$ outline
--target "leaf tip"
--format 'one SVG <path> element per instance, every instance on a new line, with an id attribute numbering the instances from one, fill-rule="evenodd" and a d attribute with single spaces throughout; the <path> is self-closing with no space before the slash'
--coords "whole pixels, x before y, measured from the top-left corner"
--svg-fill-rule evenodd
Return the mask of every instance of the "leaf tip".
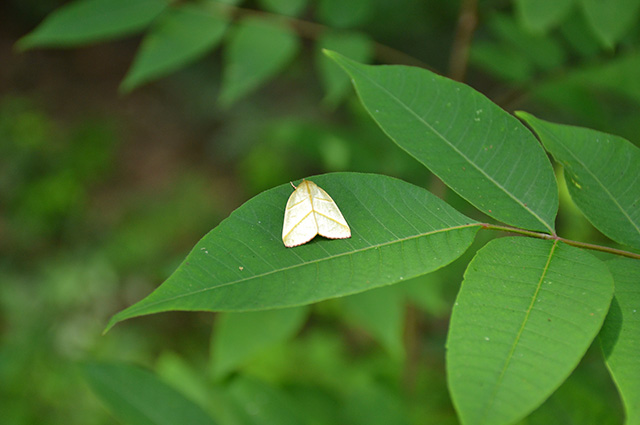
<path id="1" fill-rule="evenodd" d="M 29 34 L 26 35 L 17 40 L 13 47 L 16 52 L 22 53 L 34 47 L 34 43 L 31 40 L 31 38 Z"/>

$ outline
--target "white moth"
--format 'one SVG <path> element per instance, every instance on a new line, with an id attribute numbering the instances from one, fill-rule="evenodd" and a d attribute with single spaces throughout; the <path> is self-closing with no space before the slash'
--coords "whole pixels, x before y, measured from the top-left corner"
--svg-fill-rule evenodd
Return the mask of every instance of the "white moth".
<path id="1" fill-rule="evenodd" d="M 342 239 L 351 237 L 351 232 L 349 227 L 338 207 L 330 196 L 326 192 L 311 181 L 303 180 L 291 195 L 288 200 L 285 211 L 282 236 L 285 247 L 295 247 L 308 242 L 318 234 L 331 239 Z"/>

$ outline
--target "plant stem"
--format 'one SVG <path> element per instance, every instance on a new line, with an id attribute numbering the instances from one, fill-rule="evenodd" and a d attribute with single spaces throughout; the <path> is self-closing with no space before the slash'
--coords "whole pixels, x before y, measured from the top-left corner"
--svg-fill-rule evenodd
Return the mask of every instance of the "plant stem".
<path id="1" fill-rule="evenodd" d="M 508 226 L 498 225 L 486 223 L 481 223 L 480 226 L 484 229 L 498 230 L 513 233 L 534 237 L 547 240 L 556 240 L 576 247 L 594 250 L 622 256 L 635 259 L 640 259 L 640 254 L 604 246 L 584 242 L 576 241 L 560 237 L 554 234 L 550 234 L 531 231 Z"/>
<path id="2" fill-rule="evenodd" d="M 477 14 L 477 0 L 463 0 L 461 5 L 449 63 L 449 78 L 459 81 L 463 81 L 466 73 L 468 62 L 470 46 L 472 41 L 474 32 L 478 21 Z"/>
<path id="3" fill-rule="evenodd" d="M 235 19 L 250 16 L 256 16 L 285 21 L 294 29 L 299 36 L 316 41 L 323 33 L 333 29 L 321 24 L 296 18 L 276 14 L 260 10 L 250 9 L 227 5 L 216 5 L 220 11 Z M 427 64 L 414 57 L 403 52 L 378 42 L 372 41 L 376 58 L 384 63 L 410 65 L 432 70 Z"/>

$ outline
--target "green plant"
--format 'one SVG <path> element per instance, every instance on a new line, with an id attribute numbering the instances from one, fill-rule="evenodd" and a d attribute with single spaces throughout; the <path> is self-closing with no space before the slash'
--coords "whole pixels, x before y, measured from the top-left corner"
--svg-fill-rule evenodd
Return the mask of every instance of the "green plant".
<path id="1" fill-rule="evenodd" d="M 518 120 L 471 87 L 414 67 L 365 65 L 328 50 L 332 62 L 320 62 L 332 103 L 341 99 L 346 80 L 337 72 L 336 63 L 350 77 L 365 109 L 385 134 L 485 216 L 473 220 L 421 187 L 383 175 L 345 172 L 310 177 L 334 197 L 352 228 L 352 239 L 333 241 L 318 239 L 300 247 L 285 249 L 280 238 L 283 209 L 292 187 L 287 183 L 263 192 L 241 206 L 201 240 L 169 279 L 148 297 L 114 316 L 106 329 L 127 318 L 171 310 L 191 310 L 244 313 L 221 316 L 213 340 L 212 380 L 222 382 L 255 351 L 290 338 L 304 325 L 311 303 L 361 293 L 351 316 L 365 322 L 396 357 L 403 357 L 397 338 L 402 321 L 398 312 L 407 296 L 401 282 L 438 270 L 465 254 L 482 228 L 519 235 L 490 240 L 469 262 L 452 313 L 447 340 L 447 379 L 451 397 L 461 423 L 511 424 L 525 418 L 565 383 L 596 339 L 622 399 L 628 423 L 640 422 L 640 363 L 636 358 L 640 329 L 635 318 L 639 306 L 640 248 L 640 185 L 637 179 L 640 151 L 626 139 L 598 131 L 552 123 L 518 111 Z M 405 417 L 399 395 L 373 379 L 358 376 L 350 384 L 353 393 L 327 394 L 299 380 L 285 395 L 267 384 L 270 375 L 261 369 L 262 381 L 245 373 L 227 385 L 209 385 L 178 359 L 168 357 L 159 369 L 183 394 L 167 388 L 152 375 L 123 365 L 87 364 L 86 375 L 117 416 L 132 423 L 169 421 L 149 408 L 152 400 L 179 403 L 184 418 L 212 424 L 202 405 L 219 423 L 337 423 L 403 423 Z M 62 11 L 21 42 L 23 47 L 84 42 L 153 25 L 123 86 L 126 90 L 161 75 L 212 48 L 221 38 L 232 13 L 247 13 L 212 2 L 187 3 L 169 7 L 162 1 L 140 0 L 134 3 L 148 12 L 144 16 L 128 13 L 120 20 L 106 19 L 104 29 L 92 24 L 92 35 L 60 36 L 62 23 L 78 23 L 81 5 L 69 6 L 66 22 Z M 298 39 L 288 28 L 252 18 L 239 25 L 230 36 L 220 101 L 228 107 L 274 74 L 295 54 Z M 557 179 L 547 151 L 564 171 L 568 194 L 592 225 L 617 244 L 581 242 L 559 236 L 555 226 L 559 203 Z M 519 56 L 521 68 L 495 68 L 496 73 L 523 89 L 536 73 L 557 68 L 563 57 Z M 568 13 L 567 2 L 546 8 L 556 14 L 535 14 L 542 9 L 520 0 L 517 8 L 529 25 L 544 31 Z M 581 2 L 598 35 L 608 47 L 621 39 L 628 24 L 622 21 L 613 29 L 600 21 L 591 1 Z M 574 75 L 568 87 L 575 92 L 608 71 L 635 68 L 626 62 Z M 472 52 L 472 60 L 494 64 L 514 47 L 498 44 Z M 367 62 L 373 43 L 353 35 L 337 39 L 356 47 L 347 55 Z M 264 2 L 283 14 L 296 14 L 299 2 Z M 537 45 L 542 52 L 557 51 L 534 36 L 521 39 L 515 46 Z M 493 20 L 496 33 L 516 31 L 499 15 Z M 332 339 L 320 335 L 317 351 L 330 350 Z M 531 91 L 547 94 L 557 81 L 550 80 Z M 324 1 L 320 10 L 331 18 L 339 14 L 325 11 L 341 2 Z M 347 406 L 338 417 L 327 413 L 339 402 Z M 107 7 L 103 0 L 89 0 L 81 7 Z M 333 22 L 347 27 L 362 18 L 353 11 L 351 23 Z M 345 365 L 333 364 L 327 369 L 342 372 Z M 313 358 L 313 348 L 299 356 Z M 536 412 L 525 420 L 536 423 Z M 127 396 L 124 388 L 138 388 Z M 608 81 L 601 86 L 623 86 Z M 165 43 L 177 43 L 169 52 Z"/>

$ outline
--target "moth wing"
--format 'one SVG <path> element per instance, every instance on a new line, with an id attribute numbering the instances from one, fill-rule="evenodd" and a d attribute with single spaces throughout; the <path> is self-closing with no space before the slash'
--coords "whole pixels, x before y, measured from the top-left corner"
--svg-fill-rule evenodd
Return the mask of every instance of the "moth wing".
<path id="1" fill-rule="evenodd" d="M 282 238 L 283 242 L 286 247 L 292 247 L 304 244 L 314 238 L 318 233 L 318 226 L 315 219 L 311 195 L 304 180 L 290 196 L 286 205 L 283 225 Z"/>
<path id="2" fill-rule="evenodd" d="M 351 237 L 351 231 L 347 223 L 337 205 L 327 192 L 312 182 L 309 182 L 315 216 L 315 220 L 318 228 L 318 234 L 327 238 L 334 239 L 342 239 Z"/>

